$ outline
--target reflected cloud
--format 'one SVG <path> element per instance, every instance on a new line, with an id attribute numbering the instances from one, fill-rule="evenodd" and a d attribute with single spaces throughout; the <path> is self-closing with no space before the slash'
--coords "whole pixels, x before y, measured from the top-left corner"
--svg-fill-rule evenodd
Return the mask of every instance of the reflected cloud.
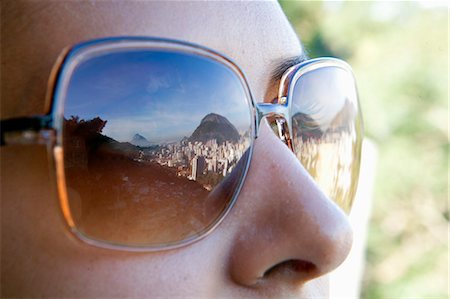
<path id="1" fill-rule="evenodd" d="M 151 142 L 176 141 L 192 133 L 205 115 L 212 112 L 220 114 L 230 120 L 241 133 L 247 130 L 251 122 L 249 100 L 239 79 L 231 70 L 213 60 L 180 52 L 167 52 L 160 50 L 124 50 L 124 52 L 111 53 L 92 58 L 80 64 L 74 73 L 68 89 L 65 114 L 67 118 L 74 114 L 86 120 L 96 117 L 109 120 L 104 130 L 107 135 L 121 142 L 129 141 L 135 134 L 140 134 Z"/>
<path id="2" fill-rule="evenodd" d="M 310 120 L 316 123 L 318 129 L 322 130 L 323 132 L 327 131 L 329 127 L 336 123 L 335 119 L 344 112 L 350 114 L 348 119 L 353 119 L 358 111 L 356 106 L 357 100 L 356 92 L 351 75 L 346 71 L 342 69 L 334 67 L 329 67 L 312 71 L 304 75 L 296 82 L 293 103 L 293 114 L 299 114 L 307 115 Z M 320 75 L 316 74 L 320 71 Z"/>
<path id="3" fill-rule="evenodd" d="M 154 94 L 158 92 L 162 89 L 165 89 L 170 87 L 171 86 L 169 78 L 166 76 L 150 76 L 146 87 L 146 91 L 150 94 Z"/>

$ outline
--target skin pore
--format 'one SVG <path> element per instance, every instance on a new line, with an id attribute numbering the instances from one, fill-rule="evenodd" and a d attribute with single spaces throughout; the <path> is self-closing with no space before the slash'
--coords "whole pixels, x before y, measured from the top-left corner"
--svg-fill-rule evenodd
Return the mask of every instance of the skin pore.
<path id="1" fill-rule="evenodd" d="M 322 298 L 328 295 L 326 274 L 339 265 L 347 256 L 352 240 L 351 228 L 344 213 L 320 191 L 294 155 L 264 124 L 255 145 L 252 162 L 245 182 L 235 206 L 217 229 L 207 237 L 191 245 L 174 250 L 151 253 L 120 252 L 93 247 L 80 241 L 68 231 L 60 212 L 53 175 L 50 170 L 45 146 L 9 146 L 1 148 L 2 200 L 1 227 L 2 231 L 1 260 L 2 297 L 133 297 L 170 298 L 174 297 L 213 298 L 283 297 Z M 160 2 L 138 1 L 1 1 L 1 56 L 2 60 L 1 119 L 44 113 L 47 80 L 52 66 L 62 49 L 80 41 L 109 36 L 152 36 L 182 40 L 206 46 L 231 58 L 244 71 L 256 101 L 269 101 L 276 97 L 277 83 L 271 80 L 274 69 L 281 61 L 302 55 L 302 46 L 276 2 Z"/>

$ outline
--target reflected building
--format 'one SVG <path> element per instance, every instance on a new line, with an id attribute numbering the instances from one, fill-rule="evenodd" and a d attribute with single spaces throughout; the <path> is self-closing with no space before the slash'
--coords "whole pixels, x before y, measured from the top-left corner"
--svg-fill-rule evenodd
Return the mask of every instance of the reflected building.
<path id="1" fill-rule="evenodd" d="M 250 145 L 250 133 L 248 130 L 241 135 L 237 130 L 226 118 L 218 114 L 210 113 L 205 116 L 189 138 L 184 137 L 178 142 L 143 148 L 144 154 L 140 156 L 140 162 L 146 162 L 157 163 L 162 166 L 174 169 L 178 177 L 184 177 L 190 180 L 195 181 L 202 185 L 205 189 L 210 190 L 232 171 Z"/>
<path id="2" fill-rule="evenodd" d="M 250 141 L 246 134 L 242 134 L 237 142 L 226 141 L 222 144 L 218 144 L 216 139 L 209 140 L 205 143 L 201 142 L 190 142 L 183 140 L 175 144 L 163 145 L 159 145 L 153 149 L 143 149 L 144 154 L 140 156 L 140 161 L 155 162 L 160 165 L 176 169 L 177 176 L 184 177 L 194 181 L 198 181 L 202 178 L 204 188 L 211 190 L 214 185 L 214 176 L 220 177 L 224 177 L 231 172 L 250 145 Z"/>

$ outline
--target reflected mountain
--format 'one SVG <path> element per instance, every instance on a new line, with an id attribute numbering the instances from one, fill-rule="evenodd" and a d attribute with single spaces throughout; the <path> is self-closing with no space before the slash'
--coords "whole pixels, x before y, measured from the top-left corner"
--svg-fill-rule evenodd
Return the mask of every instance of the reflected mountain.
<path id="1" fill-rule="evenodd" d="M 314 120 L 310 115 L 301 113 L 297 113 L 292 117 L 293 123 L 293 131 L 295 138 L 302 138 L 303 141 L 313 138 L 314 139 L 320 139 L 324 133 L 321 128 L 319 123 Z"/>
<path id="2" fill-rule="evenodd" d="M 236 128 L 224 117 L 220 115 L 214 113 L 210 113 L 203 118 L 199 126 L 195 130 L 192 134 L 188 141 L 195 142 L 201 142 L 206 143 L 207 141 L 215 139 L 219 145 L 226 141 L 233 142 L 239 142 L 240 136 Z"/>
<path id="3" fill-rule="evenodd" d="M 146 138 L 139 134 L 135 134 L 130 142 L 132 144 L 139 147 L 147 147 L 151 146 L 151 144 Z"/>
<path id="4" fill-rule="evenodd" d="M 325 116 L 321 115 L 314 118 L 311 115 L 299 112 L 293 115 L 293 124 L 294 134 L 297 138 L 301 137 L 305 141 L 311 138 L 316 139 L 323 138 L 323 134 L 332 134 L 345 132 L 349 132 L 353 130 L 352 125 L 357 115 L 356 107 L 350 101 L 346 101 L 341 109 L 332 112 L 334 114 Z"/>

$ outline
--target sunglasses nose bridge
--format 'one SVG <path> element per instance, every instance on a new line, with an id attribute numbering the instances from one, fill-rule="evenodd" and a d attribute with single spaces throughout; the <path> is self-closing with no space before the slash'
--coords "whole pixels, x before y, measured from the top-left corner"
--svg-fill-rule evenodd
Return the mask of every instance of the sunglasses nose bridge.
<path id="1" fill-rule="evenodd" d="M 257 128 L 256 133 L 257 137 L 259 134 L 259 130 L 260 124 L 263 118 L 270 118 L 283 119 L 286 123 L 290 124 L 289 117 L 289 113 L 288 106 L 286 105 L 280 104 L 262 103 L 258 103 L 257 105 L 256 103 L 257 119 L 257 124 L 256 122 Z"/>

